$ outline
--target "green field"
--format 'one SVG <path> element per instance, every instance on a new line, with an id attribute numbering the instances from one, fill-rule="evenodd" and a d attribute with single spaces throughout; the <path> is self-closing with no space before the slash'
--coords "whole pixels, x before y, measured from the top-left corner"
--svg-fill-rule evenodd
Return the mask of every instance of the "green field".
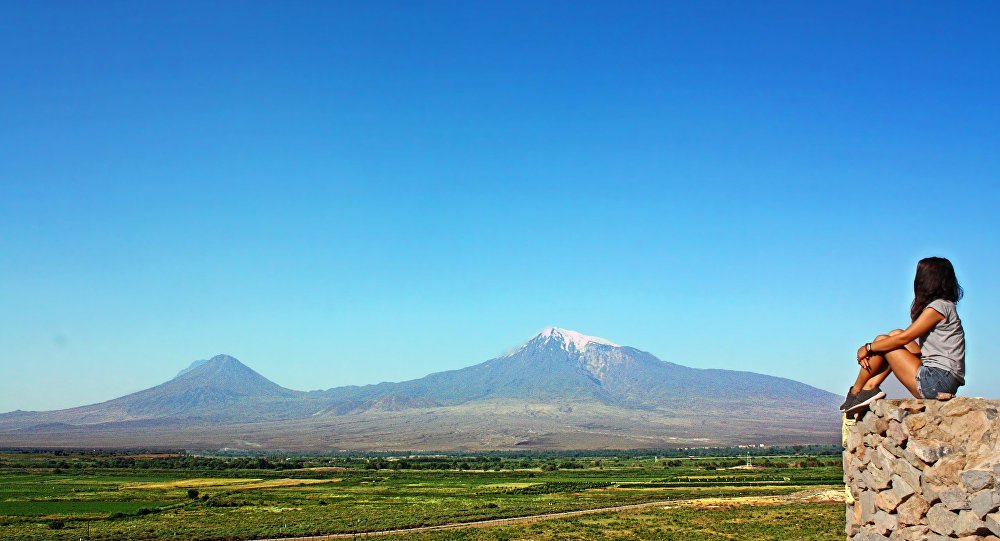
<path id="1" fill-rule="evenodd" d="M 444 531 L 397 534 L 398 539 L 585 539 L 607 537 L 617 539 L 835 539 L 842 536 L 843 504 L 798 495 L 837 492 L 842 476 L 839 457 L 780 456 L 757 460 L 770 467 L 751 470 L 727 469 L 741 462 L 739 458 L 569 457 L 276 457 L 260 458 L 230 457 L 63 455 L 40 453 L 0 454 L 0 539 L 170 539 L 229 540 L 380 531 L 670 500 L 668 504 L 557 519 Z"/>
<path id="2" fill-rule="evenodd" d="M 844 507 L 842 503 L 812 503 L 758 506 L 745 505 L 716 508 L 679 508 L 671 509 L 653 508 L 648 510 L 607 513 L 582 517 L 537 522 L 525 525 L 480 528 L 441 532 L 392 536 L 397 540 L 416 541 L 443 540 L 480 541 L 581 539 L 715 541 L 722 539 L 821 541 L 842 539 Z"/>

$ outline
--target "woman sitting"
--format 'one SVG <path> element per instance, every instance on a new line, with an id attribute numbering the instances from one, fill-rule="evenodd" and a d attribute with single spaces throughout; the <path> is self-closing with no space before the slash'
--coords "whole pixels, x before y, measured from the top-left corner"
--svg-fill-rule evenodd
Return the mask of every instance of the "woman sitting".
<path id="1" fill-rule="evenodd" d="M 958 282 L 951 262 L 945 258 L 932 257 L 919 260 L 914 281 L 914 299 L 910 309 L 911 323 L 905 330 L 896 329 L 876 338 L 858 349 L 857 360 L 861 368 L 854 384 L 850 389 L 841 410 L 850 413 L 859 412 L 886 394 L 878 387 L 891 372 L 917 398 L 935 399 L 941 393 L 952 395 L 965 383 L 965 334 L 955 306 L 965 294 Z"/>

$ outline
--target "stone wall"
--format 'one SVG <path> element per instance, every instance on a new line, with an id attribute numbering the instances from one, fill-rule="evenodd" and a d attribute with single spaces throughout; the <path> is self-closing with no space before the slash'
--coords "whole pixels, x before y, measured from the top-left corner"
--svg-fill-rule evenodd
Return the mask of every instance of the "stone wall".
<path id="1" fill-rule="evenodd" d="M 1000 402 L 971 398 L 956 398 L 949 401 L 923 400 L 882 400 L 846 429 L 843 459 L 847 487 L 846 532 L 849 540 L 926 540 L 961 539 L 969 541 L 977 539 L 1000 541 Z"/>

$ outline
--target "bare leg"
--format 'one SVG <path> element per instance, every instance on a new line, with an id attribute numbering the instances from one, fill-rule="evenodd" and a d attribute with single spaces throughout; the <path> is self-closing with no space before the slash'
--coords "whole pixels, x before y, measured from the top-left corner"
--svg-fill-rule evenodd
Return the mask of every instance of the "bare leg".
<path id="1" fill-rule="evenodd" d="M 900 382 L 910 391 L 913 396 L 919 398 L 921 396 L 916 383 L 916 373 L 922 364 L 920 358 L 904 347 L 885 353 L 885 359 L 889 364 L 892 371 Z"/>
<path id="2" fill-rule="evenodd" d="M 860 392 L 863 388 L 873 388 L 883 381 L 890 371 L 890 367 L 885 361 L 884 356 L 876 354 L 868 358 L 868 368 L 861 367 L 855 382 L 851 389 L 851 393 L 856 394 Z M 887 337 L 887 335 L 878 335 L 873 341 Z M 870 381 L 875 381 L 874 385 L 870 386 L 868 385 Z"/>
<path id="3" fill-rule="evenodd" d="M 851 393 L 857 394 L 864 388 L 874 388 L 874 385 L 869 387 L 868 383 L 874 380 L 880 383 L 891 370 L 889 365 L 882 355 L 872 355 L 868 360 L 869 368 L 861 367 L 855 382 L 851 389 Z"/>
<path id="4" fill-rule="evenodd" d="M 884 381 L 891 373 L 890 367 L 887 363 L 883 368 L 881 372 L 873 375 L 869 378 L 867 382 L 863 384 L 863 389 L 870 390 L 880 386 Z"/>
<path id="5" fill-rule="evenodd" d="M 887 363 L 881 372 L 871 376 L 863 386 L 864 389 L 869 390 L 879 387 L 891 373 L 890 367 Z M 910 352 L 919 357 L 920 353 L 920 347 L 915 342 L 911 342 L 904 347 Z M 888 333 L 889 336 L 894 336 L 902 332 L 900 329 L 896 329 Z"/>
<path id="6" fill-rule="evenodd" d="M 851 390 L 855 394 L 864 389 L 873 389 L 880 385 L 888 376 L 890 372 L 895 374 L 898 380 L 916 397 L 920 396 L 916 388 L 915 375 L 921 364 L 919 357 L 920 347 L 912 342 L 904 347 L 881 355 L 874 355 L 869 358 L 869 369 L 862 367 Z M 897 329 L 887 334 L 891 336 L 898 334 L 903 331 Z M 886 337 L 888 335 L 879 335 L 875 340 Z"/>

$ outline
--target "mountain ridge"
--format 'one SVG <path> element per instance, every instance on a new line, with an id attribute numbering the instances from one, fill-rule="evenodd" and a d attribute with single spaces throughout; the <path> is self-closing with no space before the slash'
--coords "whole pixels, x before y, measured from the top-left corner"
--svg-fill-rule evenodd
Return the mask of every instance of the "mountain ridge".
<path id="1" fill-rule="evenodd" d="M 417 444 L 448 426 L 455 428 L 442 444 L 513 446 L 518 441 L 537 441 L 567 445 L 581 434 L 616 434 L 606 441 L 639 443 L 672 442 L 671 429 L 698 440 L 696 419 L 706 426 L 738 415 L 749 431 L 778 437 L 774 427 L 785 426 L 791 432 L 812 433 L 812 440 L 820 436 L 816 426 L 831 428 L 838 396 L 793 380 L 742 371 L 693 368 L 660 360 L 647 352 L 570 330 L 550 326 L 510 353 L 458 369 L 432 373 L 417 379 L 306 392 L 287 389 L 263 377 L 235 358 L 224 354 L 195 362 L 161 385 L 100 403 L 49 412 L 13 412 L 0 415 L 0 445 L 28 442 L 102 441 L 132 434 L 134 441 L 188 441 L 196 446 L 211 446 L 235 429 L 254 435 L 264 431 L 288 435 L 277 443 L 294 446 L 296 437 L 316 438 L 312 431 L 340 426 L 352 419 L 367 424 L 349 429 L 365 435 L 364 440 L 399 417 L 411 418 L 407 427 Z M 463 417 L 484 409 L 499 408 L 493 420 L 506 419 L 503 423 L 483 424 L 482 420 Z M 596 430 L 592 418 L 599 413 L 619 424 L 618 428 Z M 136 427 L 162 427 L 159 440 L 149 435 L 134 434 Z M 512 409 L 534 410 L 534 420 L 511 414 Z M 469 443 L 467 432 L 477 434 L 478 444 Z M 202 429 L 207 437 L 199 437 L 194 428 Z M 340 441 L 350 447 L 355 441 Z"/>

